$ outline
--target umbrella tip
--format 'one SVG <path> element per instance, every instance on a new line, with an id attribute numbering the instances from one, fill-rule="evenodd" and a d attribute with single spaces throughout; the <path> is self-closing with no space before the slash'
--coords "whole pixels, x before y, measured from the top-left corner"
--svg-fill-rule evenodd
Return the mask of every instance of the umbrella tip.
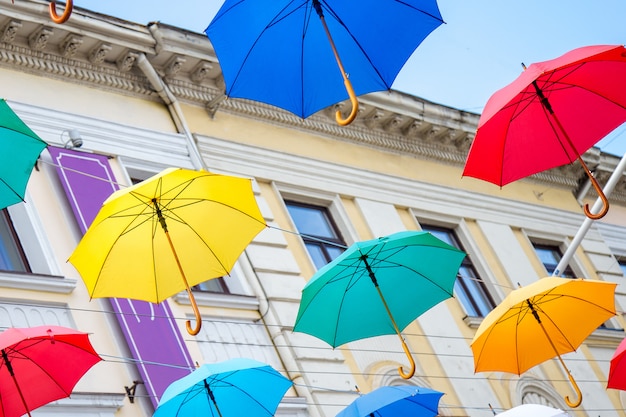
<path id="1" fill-rule="evenodd" d="M 527 68 L 526 66 L 522 61 L 521 65 L 524 70 L 528 69 Z"/>

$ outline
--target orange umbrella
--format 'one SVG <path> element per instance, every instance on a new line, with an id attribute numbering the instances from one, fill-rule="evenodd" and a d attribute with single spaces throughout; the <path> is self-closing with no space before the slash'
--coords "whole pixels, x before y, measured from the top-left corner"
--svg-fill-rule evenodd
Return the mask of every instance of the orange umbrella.
<path id="1" fill-rule="evenodd" d="M 615 315 L 615 301 L 614 297 L 616 284 L 604 281 L 548 277 L 539 280 L 528 286 L 514 290 L 493 310 L 485 317 L 477 331 L 471 344 L 476 372 L 493 371 L 509 372 L 519 375 L 532 367 L 557 356 L 579 397 L 575 403 L 565 397 L 567 404 L 571 407 L 577 407 L 582 402 L 582 395 L 575 381 L 562 360 L 561 355 L 575 351 L 586 338 L 605 321 Z"/>

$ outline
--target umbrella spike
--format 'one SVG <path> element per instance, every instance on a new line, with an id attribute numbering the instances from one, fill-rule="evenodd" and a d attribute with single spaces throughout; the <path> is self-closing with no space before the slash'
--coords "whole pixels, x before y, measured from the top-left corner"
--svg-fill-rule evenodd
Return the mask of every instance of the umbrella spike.
<path id="1" fill-rule="evenodd" d="M 66 5 L 64 12 L 60 15 L 57 14 L 56 7 L 56 1 L 51 1 L 49 5 L 49 12 L 51 20 L 56 23 L 59 24 L 65 23 L 69 19 L 72 12 L 73 6 L 73 0 L 67 0 Z"/>

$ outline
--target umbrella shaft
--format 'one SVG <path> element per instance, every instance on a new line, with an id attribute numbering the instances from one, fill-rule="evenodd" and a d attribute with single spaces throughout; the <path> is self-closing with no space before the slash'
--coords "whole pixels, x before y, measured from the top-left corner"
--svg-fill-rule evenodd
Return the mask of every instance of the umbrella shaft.
<path id="1" fill-rule="evenodd" d="M 31 415 L 22 392 L 17 381 L 12 365 L 4 348 L 1 352 L 2 353 L 2 357 L 13 380 L 20 397 L 20 398 L 25 410 L 29 417 L 31 416 Z"/>

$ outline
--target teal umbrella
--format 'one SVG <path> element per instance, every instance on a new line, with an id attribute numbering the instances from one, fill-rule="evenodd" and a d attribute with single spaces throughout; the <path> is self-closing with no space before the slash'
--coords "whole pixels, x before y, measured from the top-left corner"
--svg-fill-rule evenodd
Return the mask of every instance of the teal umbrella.
<path id="1" fill-rule="evenodd" d="M 419 316 L 437 304 L 453 295 L 453 289 L 459 268 L 466 254 L 424 231 L 405 231 L 377 239 L 355 243 L 336 259 L 319 270 L 309 281 L 304 288 L 294 331 L 310 334 L 335 347 L 348 342 L 379 335 L 398 334 L 411 365 L 411 369 L 407 374 L 399 367 L 400 375 L 406 379 L 411 378 L 415 370 L 415 363 L 401 334 L 402 330 Z"/>
<path id="2" fill-rule="evenodd" d="M 0 165 L 0 209 L 23 201 L 27 185 L 33 168 L 41 152 L 47 147 L 46 143 L 25 124 L 9 106 L 4 99 L 0 99 L 0 153 L 6 162 Z"/>

